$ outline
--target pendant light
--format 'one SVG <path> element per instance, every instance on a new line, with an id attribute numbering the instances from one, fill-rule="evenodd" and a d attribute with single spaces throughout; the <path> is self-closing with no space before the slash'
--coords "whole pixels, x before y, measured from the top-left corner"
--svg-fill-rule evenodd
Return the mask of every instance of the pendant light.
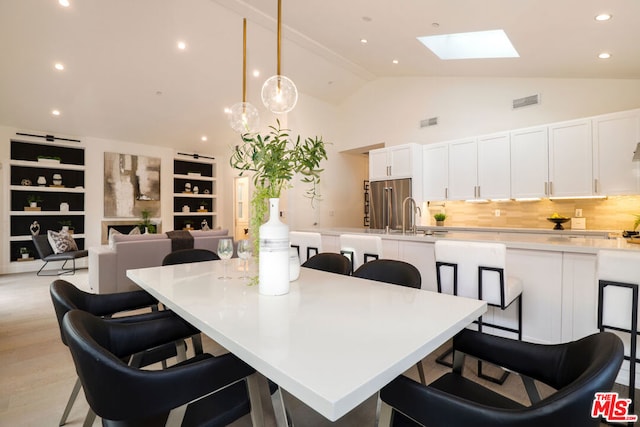
<path id="1" fill-rule="evenodd" d="M 243 20 L 243 68 L 242 91 L 242 102 L 234 104 L 230 109 L 229 118 L 230 125 L 236 132 L 243 133 L 248 133 L 257 131 L 259 127 L 259 113 L 256 107 L 246 101 L 246 34 L 247 26 L 246 17 Z"/>
<path id="2" fill-rule="evenodd" d="M 281 0 L 278 0 L 277 23 L 277 73 L 265 81 L 263 85 L 261 94 L 263 103 L 270 111 L 277 114 L 290 112 L 295 107 L 298 97 L 297 89 L 293 81 L 285 76 L 281 75 Z"/>

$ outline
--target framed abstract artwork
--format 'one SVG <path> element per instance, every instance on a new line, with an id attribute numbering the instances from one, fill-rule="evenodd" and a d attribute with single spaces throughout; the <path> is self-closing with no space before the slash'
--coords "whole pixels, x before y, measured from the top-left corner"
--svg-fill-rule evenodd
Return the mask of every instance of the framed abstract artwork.
<path id="1" fill-rule="evenodd" d="M 125 218 L 140 217 L 143 211 L 148 211 L 151 217 L 160 216 L 160 173 L 161 159 L 152 157 L 136 155 L 104 152 L 104 216 L 112 218 Z"/>

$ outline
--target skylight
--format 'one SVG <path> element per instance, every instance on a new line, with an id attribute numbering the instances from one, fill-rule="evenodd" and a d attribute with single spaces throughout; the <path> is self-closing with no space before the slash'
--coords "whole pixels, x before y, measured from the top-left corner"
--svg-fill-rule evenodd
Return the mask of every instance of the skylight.
<path id="1" fill-rule="evenodd" d="M 441 59 L 445 60 L 458 59 L 504 58 L 520 57 L 518 53 L 503 30 L 491 30 L 483 31 L 418 37 L 417 39 Z"/>

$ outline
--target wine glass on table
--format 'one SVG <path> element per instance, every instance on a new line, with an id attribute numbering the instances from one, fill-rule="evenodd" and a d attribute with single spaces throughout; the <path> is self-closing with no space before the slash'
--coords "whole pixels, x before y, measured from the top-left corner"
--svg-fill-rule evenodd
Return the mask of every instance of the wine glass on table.
<path id="1" fill-rule="evenodd" d="M 252 242 L 248 239 L 243 239 L 238 242 L 237 252 L 239 257 L 244 261 L 243 268 L 243 274 L 240 278 L 249 278 L 248 270 L 249 264 L 249 260 L 252 255 Z"/>
<path id="2" fill-rule="evenodd" d="M 232 257 L 233 253 L 233 243 L 232 239 L 228 238 L 224 238 L 219 240 L 218 245 L 218 255 L 223 262 L 223 276 L 217 278 L 219 279 L 226 280 L 231 279 L 231 277 L 227 275 L 227 266 L 228 260 Z"/>

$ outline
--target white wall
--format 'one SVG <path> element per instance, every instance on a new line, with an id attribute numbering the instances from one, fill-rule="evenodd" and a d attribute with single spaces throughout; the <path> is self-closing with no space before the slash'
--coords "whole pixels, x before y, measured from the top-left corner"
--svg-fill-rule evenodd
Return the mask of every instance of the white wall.
<path id="1" fill-rule="evenodd" d="M 438 78 L 416 77 L 382 78 L 369 83 L 340 105 L 339 112 L 343 121 L 348 122 L 342 140 L 344 144 L 341 149 L 355 148 L 383 142 L 388 146 L 411 142 L 430 143 L 559 121 L 640 107 L 640 80 L 581 79 L 469 78 L 444 77 Z M 534 94 L 541 94 L 541 104 L 515 110 L 511 108 L 511 100 Z M 419 129 L 420 120 L 436 116 L 440 119 L 437 126 Z"/>

